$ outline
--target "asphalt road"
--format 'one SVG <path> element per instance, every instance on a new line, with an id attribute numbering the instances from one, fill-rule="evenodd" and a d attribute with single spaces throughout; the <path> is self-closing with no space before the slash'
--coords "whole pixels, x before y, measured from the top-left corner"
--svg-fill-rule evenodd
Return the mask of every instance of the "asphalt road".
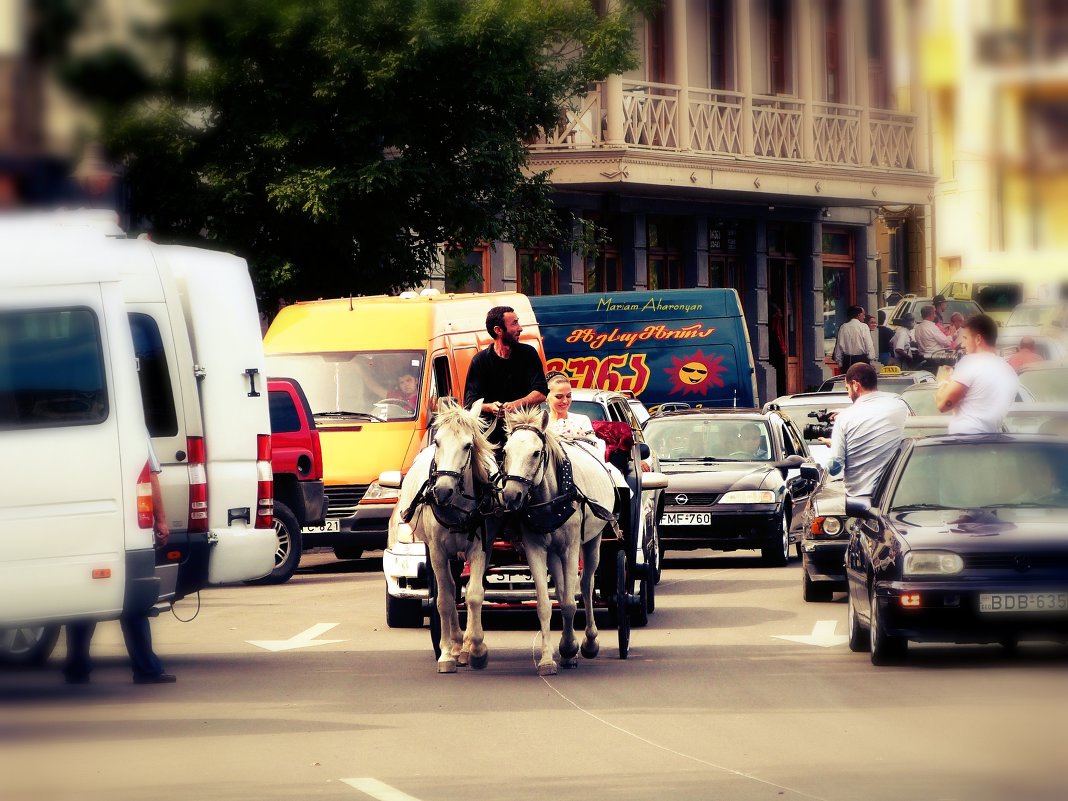
<path id="1" fill-rule="evenodd" d="M 132 685 L 117 624 L 101 624 L 93 649 L 99 665 L 89 686 L 65 686 L 58 671 L 62 646 L 45 672 L 0 674 L 0 797 L 5 801 L 87 799 L 328 799 L 332 801 L 581 798 L 645 801 L 649 799 L 888 799 L 1062 799 L 1068 795 L 1068 649 L 1027 645 L 1011 656 L 996 647 L 913 647 L 905 665 L 879 669 L 844 646 L 845 603 L 805 604 L 801 599 L 799 561 L 785 568 L 763 568 L 751 555 L 669 554 L 650 627 L 633 631 L 630 659 L 618 660 L 614 629 L 602 629 L 600 657 L 554 677 L 538 678 L 532 661 L 533 617 L 488 619 L 490 662 L 486 671 L 437 675 L 427 630 L 392 630 L 385 627 L 379 559 L 339 563 L 327 554 L 307 554 L 295 579 L 281 587 L 224 587 L 203 594 L 197 619 L 184 624 L 168 614 L 153 621 L 157 650 L 179 683 L 165 686 Z M 286 641 L 299 634 L 329 642 L 274 652 L 248 641 Z M 186 618 L 197 610 L 189 599 L 174 611 Z M 824 647 L 803 640 L 814 632 Z"/>

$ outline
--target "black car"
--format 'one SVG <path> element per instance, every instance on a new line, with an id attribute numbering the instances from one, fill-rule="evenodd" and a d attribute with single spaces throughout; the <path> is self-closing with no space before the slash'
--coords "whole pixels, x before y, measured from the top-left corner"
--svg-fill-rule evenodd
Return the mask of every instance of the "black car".
<path id="1" fill-rule="evenodd" d="M 830 601 L 835 591 L 846 590 L 845 555 L 849 538 L 845 510 L 845 497 L 844 480 L 829 480 L 824 482 L 814 494 L 805 512 L 794 524 L 801 542 L 803 598 L 806 602 Z M 806 473 L 812 468 L 804 467 L 802 473 Z"/>
<path id="2" fill-rule="evenodd" d="M 869 649 L 873 664 L 883 664 L 905 655 L 908 641 L 998 643 L 1013 647 L 1021 637 L 1068 640 L 1068 442 L 1049 436 L 993 434 L 905 440 L 871 499 L 847 499 L 850 535 L 847 557 L 849 646 L 854 651 Z"/>
<path id="3" fill-rule="evenodd" d="M 822 475 L 796 426 L 779 411 L 740 410 L 720 411 L 693 409 L 660 414 L 650 419 L 645 426 L 646 440 L 659 457 L 661 471 L 669 476 L 669 486 L 663 493 L 658 529 L 664 550 L 686 550 L 704 548 L 728 551 L 759 548 L 767 565 L 787 565 L 791 545 L 799 538 L 791 529 L 791 522 L 804 512 L 810 495 Z M 801 475 L 803 465 L 809 468 L 807 478 Z"/>

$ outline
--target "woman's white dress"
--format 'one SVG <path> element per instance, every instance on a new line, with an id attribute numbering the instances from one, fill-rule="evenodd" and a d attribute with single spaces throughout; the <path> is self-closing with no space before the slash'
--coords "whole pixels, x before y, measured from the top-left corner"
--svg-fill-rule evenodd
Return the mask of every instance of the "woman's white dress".
<path id="1" fill-rule="evenodd" d="M 617 467 L 606 460 L 607 444 L 596 436 L 591 420 L 588 416 L 578 413 L 569 412 L 566 417 L 551 420 L 549 428 L 560 437 L 564 438 L 585 449 L 605 464 L 617 487 L 630 488 L 624 477 Z"/>

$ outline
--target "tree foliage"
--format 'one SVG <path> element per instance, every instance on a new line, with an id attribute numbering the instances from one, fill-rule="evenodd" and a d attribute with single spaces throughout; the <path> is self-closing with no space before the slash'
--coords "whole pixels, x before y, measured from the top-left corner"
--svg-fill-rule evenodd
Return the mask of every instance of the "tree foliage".
<path id="1" fill-rule="evenodd" d="M 67 59 L 62 72 L 69 87 L 94 104 L 103 122 L 104 142 L 111 157 L 123 164 L 134 218 L 150 221 L 156 239 L 166 241 L 206 240 L 249 257 L 265 294 L 306 297 L 387 291 L 422 283 L 437 265 L 440 245 L 462 252 L 488 241 L 509 240 L 521 246 L 558 240 L 561 227 L 552 206 L 547 174 L 530 174 L 525 142 L 556 123 L 561 105 L 595 81 L 634 65 L 632 26 L 648 2 L 620 2 L 616 11 L 598 16 L 589 0 L 169 0 L 158 24 L 143 27 L 130 47 L 101 49 Z"/>

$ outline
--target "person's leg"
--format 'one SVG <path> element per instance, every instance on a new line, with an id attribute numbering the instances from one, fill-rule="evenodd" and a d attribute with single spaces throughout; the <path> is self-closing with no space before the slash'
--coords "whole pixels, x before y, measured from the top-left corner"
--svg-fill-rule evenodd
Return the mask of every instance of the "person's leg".
<path id="1" fill-rule="evenodd" d="M 63 668 L 64 677 L 68 683 L 83 683 L 88 681 L 93 665 L 90 656 L 90 644 L 96 625 L 95 621 L 78 621 L 66 625 L 66 633 L 67 653 Z"/>
<path id="2" fill-rule="evenodd" d="M 158 677 L 164 673 L 162 662 L 153 651 L 149 618 L 145 614 L 122 616 L 120 622 L 133 673 L 135 679 Z"/>

